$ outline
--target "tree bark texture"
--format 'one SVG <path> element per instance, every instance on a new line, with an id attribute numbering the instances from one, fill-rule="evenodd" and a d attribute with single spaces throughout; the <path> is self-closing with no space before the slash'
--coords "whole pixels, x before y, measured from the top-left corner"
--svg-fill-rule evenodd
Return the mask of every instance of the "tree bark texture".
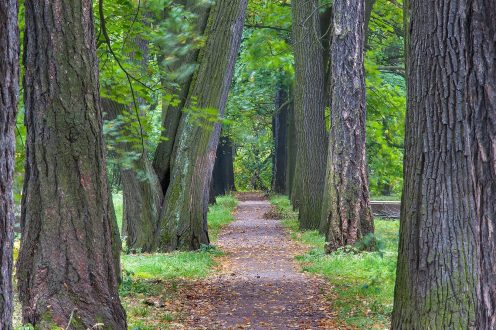
<path id="1" fill-rule="evenodd" d="M 234 147 L 229 137 L 224 136 L 220 138 L 216 153 L 216 158 L 213 172 L 212 177 L 213 189 L 212 193 L 215 195 L 213 197 L 221 195 L 225 195 L 231 192 L 235 191 L 234 180 L 234 168 L 233 164 L 234 158 Z"/>
<path id="2" fill-rule="evenodd" d="M 401 215 L 400 238 L 394 308 L 392 322 L 392 329 L 496 329 L 496 240 L 494 229 L 496 222 L 496 30 L 494 22 L 496 3 L 491 0 L 447 0 L 431 3 L 415 0 L 409 0 L 406 4 L 408 97 L 405 150 L 404 185 Z"/>
<path id="3" fill-rule="evenodd" d="M 296 134 L 298 147 L 294 180 L 297 188 L 300 226 L 303 229 L 315 229 L 319 227 L 322 209 L 323 181 L 325 177 L 326 149 L 325 108 L 324 73 L 323 54 L 321 42 L 318 2 L 317 0 L 294 0 L 292 4 L 294 50 L 295 62 L 295 106 Z"/>
<path id="4" fill-rule="evenodd" d="M 13 181 L 15 162 L 15 130 L 17 107 L 17 102 L 19 90 L 19 38 L 17 17 L 18 9 L 18 4 L 16 0 L 0 1 L 0 267 L 0 329 L 11 330 L 12 326 L 13 300 L 12 279 L 13 262 L 14 226 L 15 218 L 13 192 Z"/>
<path id="5" fill-rule="evenodd" d="M 247 4 L 247 0 L 219 0 L 210 10 L 207 28 L 207 43 L 200 53 L 200 65 L 193 79 L 184 107 L 186 111 L 182 115 L 176 138 L 170 183 L 165 196 L 161 219 L 160 247 L 167 250 L 184 249 L 197 249 L 203 244 L 209 244 L 208 234 L 206 226 L 206 211 L 208 199 L 204 196 L 209 189 L 220 132 L 220 124 L 196 118 L 189 110 L 192 106 L 202 109 L 218 109 L 220 115 L 223 115 L 232 78 L 234 66 L 240 44 L 245 12 Z"/>
<path id="6" fill-rule="evenodd" d="M 79 1 L 55 0 L 50 2 L 32 1 L 25 2 L 25 70 L 24 90 L 27 132 L 26 147 L 26 170 L 22 206 L 22 238 L 17 269 L 17 275 L 24 322 L 43 328 L 49 328 L 57 325 L 64 328 L 87 329 L 99 324 L 108 329 L 126 329 L 126 317 L 118 296 L 118 248 L 121 241 L 115 236 L 116 224 L 106 176 L 104 144 L 102 132 L 102 115 L 99 92 L 98 70 L 93 20 L 92 1 L 86 0 Z"/>
<path id="7" fill-rule="evenodd" d="M 277 111 L 273 116 L 272 127 L 274 143 L 273 166 L 273 176 L 272 189 L 275 193 L 284 194 L 288 193 L 287 187 L 288 163 L 288 128 L 289 106 L 288 92 L 282 84 L 276 92 L 275 106 Z"/>
<path id="8" fill-rule="evenodd" d="M 333 23 L 331 53 L 332 72 L 331 111 L 331 126 L 328 153 L 327 169 L 325 186 L 323 216 L 320 230 L 326 233 L 327 250 L 332 251 L 342 246 L 353 244 L 364 235 L 373 232 L 373 221 L 370 206 L 366 154 L 366 112 L 364 66 L 363 60 L 364 52 L 364 0 L 358 0 L 347 1 L 341 0 L 335 0 L 333 6 Z"/>

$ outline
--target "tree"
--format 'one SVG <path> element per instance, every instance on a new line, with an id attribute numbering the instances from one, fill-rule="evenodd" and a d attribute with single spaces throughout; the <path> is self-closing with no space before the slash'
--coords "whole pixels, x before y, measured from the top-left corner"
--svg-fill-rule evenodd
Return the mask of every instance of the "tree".
<path id="1" fill-rule="evenodd" d="M 347 1 L 337 0 L 333 4 L 333 22 L 331 52 L 332 74 L 331 79 L 331 125 L 324 197 L 324 204 L 321 228 L 326 234 L 326 245 L 327 251 L 332 251 L 341 246 L 352 244 L 365 235 L 373 232 L 373 222 L 370 207 L 365 143 L 366 143 L 365 127 L 366 119 L 364 68 L 363 60 L 364 52 L 364 0 Z"/>
<path id="2" fill-rule="evenodd" d="M 163 195 L 159 181 L 150 163 L 141 152 L 137 159 L 132 161 L 132 168 L 127 168 L 120 165 L 120 174 L 123 193 L 123 205 L 122 236 L 126 236 L 126 245 L 129 251 L 152 252 L 156 247 L 155 242 L 153 238 L 158 227 L 158 221 L 163 199 Z M 124 114 L 128 110 L 126 106 L 110 99 L 102 98 L 102 108 L 105 115 L 104 119 L 107 121 L 114 121 Z M 131 142 L 121 142 L 113 149 L 124 150 L 131 150 L 133 147 Z"/>
<path id="3" fill-rule="evenodd" d="M 232 78 L 235 62 L 239 48 L 247 3 L 247 0 L 220 0 L 210 10 L 206 31 L 208 37 L 206 45 L 200 52 L 200 65 L 192 81 L 183 109 L 175 140 L 173 162 L 170 180 L 165 196 L 161 218 L 160 247 L 165 250 L 186 249 L 198 249 L 203 244 L 209 244 L 208 232 L 206 224 L 206 215 L 208 204 L 208 194 L 220 132 L 220 124 L 215 121 L 223 115 Z"/>
<path id="4" fill-rule="evenodd" d="M 496 4 L 491 0 L 426 2 L 411 0 L 405 4 L 407 39 L 406 45 L 407 53 L 408 94 L 403 197 L 401 215 L 400 237 L 394 308 L 392 320 L 392 329 L 435 328 L 494 329 L 496 325 L 496 242 L 493 230 L 496 224 L 496 149 L 496 120 L 494 115 L 496 107 L 496 51 L 494 18 L 496 14 Z"/>
<path id="5" fill-rule="evenodd" d="M 233 162 L 234 158 L 234 147 L 229 137 L 227 136 L 222 136 L 219 142 L 216 153 L 216 158 L 212 178 L 213 192 L 212 190 L 213 196 L 210 198 L 215 198 L 216 196 L 228 194 L 230 192 L 235 191 L 234 176 Z"/>
<path id="6" fill-rule="evenodd" d="M 77 2 L 56 0 L 49 2 L 28 1 L 25 5 L 25 75 L 24 82 L 25 122 L 27 127 L 25 179 L 21 215 L 22 238 L 17 267 L 19 294 L 23 307 L 23 320 L 40 328 L 50 328 L 54 326 L 88 329 L 103 323 L 105 328 L 126 329 L 126 316 L 119 299 L 118 290 L 119 256 L 120 244 L 111 197 L 107 183 L 98 76 L 98 67 L 93 19 L 92 1 L 86 0 Z"/>
<path id="7" fill-rule="evenodd" d="M 14 213 L 13 184 L 15 156 L 15 129 L 19 83 L 19 38 L 17 18 L 18 4 L 16 0 L 0 1 L 0 156 L 0 264 L 1 268 L 0 275 L 0 329 L 12 330 L 13 296 L 12 286 L 13 252 L 13 234 L 15 217 Z"/>
<path id="8" fill-rule="evenodd" d="M 293 201 L 299 209 L 300 228 L 305 229 L 314 229 L 319 227 L 322 207 L 323 186 L 322 182 L 325 176 L 325 165 L 326 161 L 325 150 L 326 143 L 325 114 L 324 68 L 322 46 L 320 40 L 320 29 L 318 1 L 296 0 L 292 2 L 293 28 L 293 42 L 295 62 L 295 78 L 294 105 L 296 128 L 297 154 L 292 192 L 294 196 Z"/>
<path id="9" fill-rule="evenodd" d="M 285 194 L 288 193 L 287 183 L 288 169 L 288 148 L 289 104 L 290 102 L 287 88 L 283 85 L 281 83 L 276 93 L 275 104 L 275 109 L 276 111 L 273 116 L 272 123 L 272 127 L 274 143 L 273 160 L 273 167 L 272 190 L 277 193 Z"/>

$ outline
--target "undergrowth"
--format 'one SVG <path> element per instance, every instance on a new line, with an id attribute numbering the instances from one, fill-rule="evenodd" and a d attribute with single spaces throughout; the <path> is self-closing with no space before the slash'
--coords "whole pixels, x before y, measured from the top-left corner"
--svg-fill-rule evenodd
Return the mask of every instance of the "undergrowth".
<path id="1" fill-rule="evenodd" d="M 345 247 L 329 255 L 324 253 L 324 237 L 316 231 L 299 231 L 298 213 L 293 211 L 290 202 L 286 196 L 273 196 L 270 201 L 274 206 L 284 225 L 289 231 L 292 238 L 309 246 L 309 252 L 297 257 L 304 271 L 320 275 L 326 278 L 333 288 L 328 298 L 332 300 L 333 306 L 339 318 L 351 326 L 361 329 L 382 329 L 389 328 L 392 309 L 396 266 L 399 224 L 397 221 L 375 219 L 375 235 L 377 251 L 373 252 L 363 252 L 353 247 Z"/>
<path id="2" fill-rule="evenodd" d="M 212 270 L 215 265 L 215 257 L 223 253 L 213 246 L 203 246 L 200 251 L 145 254 L 122 255 L 123 280 L 120 289 L 121 300 L 127 312 L 129 329 L 141 330 L 150 329 L 166 329 L 182 317 L 171 311 L 175 308 L 167 308 L 173 304 L 182 284 L 185 279 L 196 279 L 206 277 Z M 234 220 L 233 211 L 238 203 L 235 197 L 230 195 L 217 198 L 217 203 L 209 207 L 208 217 L 209 235 L 212 242 L 216 241 L 220 230 Z M 114 202 L 119 228 L 122 222 L 122 198 L 120 194 L 113 194 Z"/>

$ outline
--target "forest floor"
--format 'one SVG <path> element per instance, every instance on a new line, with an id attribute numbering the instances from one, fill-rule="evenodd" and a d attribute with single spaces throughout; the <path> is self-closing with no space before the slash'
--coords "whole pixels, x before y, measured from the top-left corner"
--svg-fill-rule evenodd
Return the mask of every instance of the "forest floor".
<path id="1" fill-rule="evenodd" d="M 188 317 L 185 323 L 188 328 L 223 329 L 343 329 L 347 327 L 337 325 L 329 300 L 325 296 L 328 285 L 326 281 L 316 276 L 304 274 L 295 260 L 296 255 L 300 254 L 306 248 L 293 241 L 279 220 L 271 219 L 272 207 L 266 199 L 257 194 L 244 194 L 238 196 L 239 202 L 235 215 L 235 220 L 220 233 L 217 244 L 225 254 L 221 259 L 218 270 L 214 275 L 196 283 L 191 287 L 187 296 Z"/>

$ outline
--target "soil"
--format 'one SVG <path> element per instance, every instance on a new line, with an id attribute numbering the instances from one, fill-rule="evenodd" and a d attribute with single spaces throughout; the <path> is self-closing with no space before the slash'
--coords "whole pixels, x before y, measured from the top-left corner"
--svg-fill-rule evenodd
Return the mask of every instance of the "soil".
<path id="1" fill-rule="evenodd" d="M 221 260 L 219 272 L 211 278 L 194 284 L 190 289 L 187 298 L 187 327 L 194 329 L 342 329 L 347 328 L 336 323 L 329 301 L 325 296 L 329 293 L 330 289 L 323 279 L 302 273 L 294 257 L 305 253 L 305 247 L 291 240 L 279 220 L 265 218 L 267 214 L 273 214 L 271 206 L 264 196 L 259 194 L 244 194 L 239 196 L 240 202 L 235 215 L 236 220 L 222 231 L 218 239 L 218 245 L 226 254 Z"/>

